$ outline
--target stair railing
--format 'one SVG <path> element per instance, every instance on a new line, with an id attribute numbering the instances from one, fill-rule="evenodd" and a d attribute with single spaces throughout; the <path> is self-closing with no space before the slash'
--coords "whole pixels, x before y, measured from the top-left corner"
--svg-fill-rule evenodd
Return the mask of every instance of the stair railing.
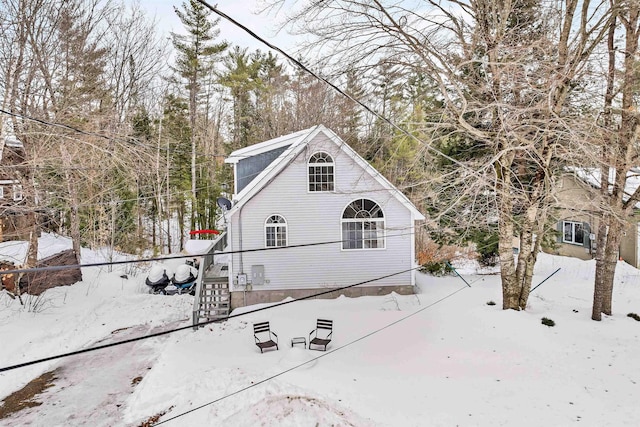
<path id="1" fill-rule="evenodd" d="M 196 286 L 193 310 L 192 324 L 194 331 L 198 329 L 201 296 L 205 274 L 214 263 L 214 255 L 215 251 L 223 251 L 227 243 L 227 233 L 223 232 L 210 244 L 204 252 L 203 258 L 200 262 L 197 279 L 196 280 Z"/>

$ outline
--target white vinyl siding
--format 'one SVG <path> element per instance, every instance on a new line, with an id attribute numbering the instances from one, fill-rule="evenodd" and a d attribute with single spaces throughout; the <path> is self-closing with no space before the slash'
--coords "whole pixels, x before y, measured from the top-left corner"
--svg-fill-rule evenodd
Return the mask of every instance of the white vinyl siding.
<path id="1" fill-rule="evenodd" d="M 338 146 L 320 133 L 309 145 L 309 152 L 323 151 L 332 156 L 336 170 L 342 171 L 336 178 L 334 192 L 308 192 L 308 161 L 303 151 L 279 174 L 230 218 L 232 233 L 232 250 L 263 248 L 265 219 L 273 214 L 274 206 L 287 222 L 287 244 L 291 246 L 313 243 L 332 242 L 332 243 L 289 249 L 245 252 L 240 263 L 240 254 L 233 254 L 234 277 L 242 268 L 246 274 L 252 265 L 265 265 L 265 284 L 259 289 L 296 289 L 343 286 L 373 279 L 412 268 L 414 263 L 412 248 L 413 236 L 411 232 L 413 225 L 411 212 L 390 192 L 386 190 Z M 342 235 L 341 216 L 346 206 L 354 200 L 363 198 L 374 200 L 384 212 L 385 250 L 343 250 L 340 243 Z M 411 285 L 412 275 L 409 271 L 362 286 Z M 240 239 L 239 217 L 242 221 L 242 245 Z"/>

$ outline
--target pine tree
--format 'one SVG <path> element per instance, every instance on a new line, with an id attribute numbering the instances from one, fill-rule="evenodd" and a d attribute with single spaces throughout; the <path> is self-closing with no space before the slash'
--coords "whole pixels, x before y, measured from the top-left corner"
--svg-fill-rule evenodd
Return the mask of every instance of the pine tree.
<path id="1" fill-rule="evenodd" d="M 182 3 L 182 9 L 174 7 L 176 13 L 187 31 L 186 35 L 172 33 L 173 45 L 177 52 L 176 64 L 174 70 L 182 80 L 185 88 L 188 92 L 189 120 L 191 131 L 191 195 L 193 204 L 191 213 L 192 225 L 194 225 L 199 221 L 196 217 L 196 205 L 198 197 L 197 184 L 197 160 L 198 138 L 200 134 L 197 129 L 198 103 L 202 90 L 203 82 L 209 74 L 213 72 L 218 57 L 227 47 L 227 42 L 213 43 L 219 34 L 218 24 L 220 20 L 210 21 L 209 16 L 211 12 L 196 0 L 191 0 Z"/>

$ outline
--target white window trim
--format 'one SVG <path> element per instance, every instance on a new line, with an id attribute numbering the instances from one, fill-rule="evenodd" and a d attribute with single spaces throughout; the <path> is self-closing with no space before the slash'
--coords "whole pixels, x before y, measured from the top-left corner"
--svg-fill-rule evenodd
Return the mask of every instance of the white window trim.
<path id="1" fill-rule="evenodd" d="M 336 193 L 336 164 L 333 156 L 325 151 L 316 151 L 310 156 L 308 162 L 307 160 L 306 175 L 307 179 L 306 183 L 307 193 Z M 309 168 L 313 166 L 314 167 L 331 166 L 333 169 L 333 190 L 310 190 L 310 177 Z M 332 162 L 322 163 L 311 163 L 311 158 L 318 154 L 324 154 L 330 158 Z"/>
<path id="2" fill-rule="evenodd" d="M 340 228 L 341 252 L 377 251 L 386 250 L 387 231 L 386 228 L 386 216 L 384 211 L 379 203 L 373 199 L 364 197 L 360 198 L 372 201 L 377 205 L 383 214 L 382 218 L 352 218 L 346 219 L 342 218 L 344 212 L 356 199 L 352 200 L 344 206 L 340 214 Z M 343 229 L 343 224 L 348 222 L 359 223 L 370 222 L 374 222 L 382 227 L 377 231 L 381 234 L 378 235 L 378 242 L 382 241 L 382 247 L 370 248 L 364 247 L 364 235 L 362 239 L 363 247 L 361 248 L 344 248 Z"/>
<path id="3" fill-rule="evenodd" d="M 288 239 L 289 235 L 288 230 L 288 222 L 284 216 L 280 214 L 269 214 L 265 220 L 264 225 L 263 233 L 264 239 L 264 244 L 265 248 L 273 248 L 284 247 L 288 246 Z M 280 228 L 284 228 L 285 239 L 284 245 L 268 246 L 267 237 L 267 227 L 272 227 L 277 229 Z M 275 216 L 281 217 L 284 222 L 282 223 L 268 223 L 269 219 Z M 276 242 L 277 244 L 277 237 Z"/>
<path id="4" fill-rule="evenodd" d="M 579 246 L 584 246 L 584 231 L 583 222 L 575 221 L 567 221 L 563 220 L 562 225 L 562 242 L 568 244 Z M 576 224 L 583 228 L 582 233 L 583 231 L 583 242 L 576 242 Z M 565 240 L 565 224 L 571 224 L 572 240 Z"/>
<path id="5" fill-rule="evenodd" d="M 2 185 L 0 185 L 0 199 L 4 199 L 4 186 Z"/>
<path id="6" fill-rule="evenodd" d="M 12 190 L 12 196 L 14 201 L 20 201 L 24 198 L 22 185 L 18 184 L 14 184 Z"/>

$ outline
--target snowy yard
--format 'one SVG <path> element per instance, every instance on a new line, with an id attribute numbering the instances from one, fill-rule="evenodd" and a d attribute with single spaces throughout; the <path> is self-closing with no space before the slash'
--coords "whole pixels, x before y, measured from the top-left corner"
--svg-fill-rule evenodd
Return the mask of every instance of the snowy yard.
<path id="1" fill-rule="evenodd" d="M 640 271 L 619 263 L 614 298 L 614 315 L 598 323 L 590 320 L 594 263 L 541 254 L 533 284 L 539 283 L 558 268 L 562 269 L 532 293 L 527 312 L 502 311 L 498 275 L 476 275 L 469 268 L 460 271 L 471 287 L 456 277 L 437 278 L 419 274 L 420 294 L 411 296 L 395 295 L 296 302 L 206 326 L 195 332 L 189 330 L 0 373 L 0 401 L 42 374 L 49 373 L 46 390 L 32 399 L 42 404 L 5 415 L 0 405 L 0 426 L 141 425 L 156 415 L 169 426 L 317 426 L 509 426 L 570 425 L 605 426 L 640 425 L 639 387 L 640 377 L 640 323 L 626 315 L 640 312 Z M 52 289 L 43 294 L 47 304 L 37 313 L 27 312 L 15 301 L 0 293 L 0 367 L 189 324 L 193 297 L 148 295 L 143 273 L 122 278 L 123 270 L 110 272 L 93 268 L 84 270 L 85 280 L 73 286 Z M 333 340 L 326 353 L 290 346 L 291 337 L 308 336 L 318 317 L 334 320 Z M 279 338 L 280 350 L 261 353 L 254 344 L 252 323 L 267 320 Z M 101 256 L 86 251 L 85 262 L 93 262 Z M 543 316 L 554 320 L 556 327 L 541 325 Z"/>

